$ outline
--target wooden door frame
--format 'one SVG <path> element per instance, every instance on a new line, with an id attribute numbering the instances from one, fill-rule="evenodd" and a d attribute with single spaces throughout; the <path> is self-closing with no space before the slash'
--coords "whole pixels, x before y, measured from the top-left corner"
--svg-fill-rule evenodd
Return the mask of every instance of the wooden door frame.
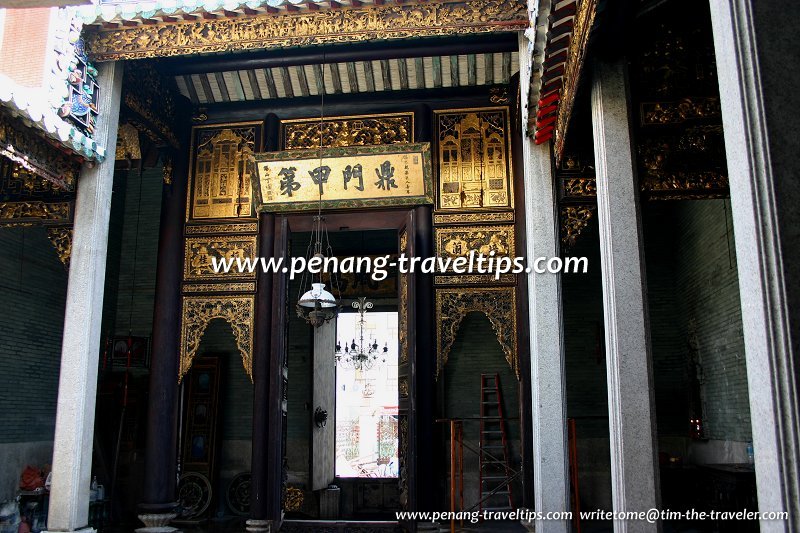
<path id="1" fill-rule="evenodd" d="M 410 296 L 418 303 L 413 323 L 408 325 L 414 328 L 415 349 L 410 359 L 416 385 L 413 389 L 411 401 L 416 417 L 412 434 L 414 443 L 434 441 L 436 429 L 433 424 L 435 403 L 434 374 L 435 349 L 433 321 L 433 274 L 415 273 L 414 294 Z M 415 255 L 424 258 L 433 255 L 432 205 L 412 207 L 339 211 L 322 211 L 329 231 L 401 230 L 409 216 L 414 216 Z M 281 428 L 284 422 L 282 407 L 284 365 L 288 340 L 288 316 L 289 310 L 288 275 L 275 273 L 273 296 L 272 333 L 272 353 L 270 359 L 270 390 L 268 406 L 268 420 L 272 428 Z M 409 492 L 414 495 L 410 500 L 409 510 L 416 510 L 420 506 L 435 508 L 436 504 L 432 498 L 437 474 L 432 446 L 415 446 L 415 460 L 408 475 Z M 267 449 L 269 477 L 272 481 L 269 502 L 270 516 L 277 525 L 281 519 L 284 444 L 281 431 L 271 431 Z M 292 233 L 312 231 L 313 214 L 308 212 L 276 214 L 275 235 L 275 258 L 284 255 Z M 424 475 L 426 483 L 419 483 L 420 475 Z"/>

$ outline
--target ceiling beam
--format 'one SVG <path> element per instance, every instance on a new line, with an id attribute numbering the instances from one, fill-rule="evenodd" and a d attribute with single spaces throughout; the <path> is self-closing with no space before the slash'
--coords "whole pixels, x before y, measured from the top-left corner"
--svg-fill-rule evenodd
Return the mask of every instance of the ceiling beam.
<path id="1" fill-rule="evenodd" d="M 414 42 L 391 42 L 331 47 L 324 51 L 318 47 L 255 53 L 224 57 L 214 56 L 198 56 L 167 58 L 159 61 L 159 70 L 168 75 L 180 75 L 293 66 L 297 65 L 339 63 L 376 60 L 466 54 L 511 52 L 518 50 L 517 33 L 495 34 L 490 36 L 462 37 L 455 39 L 443 38 L 421 39 Z"/>

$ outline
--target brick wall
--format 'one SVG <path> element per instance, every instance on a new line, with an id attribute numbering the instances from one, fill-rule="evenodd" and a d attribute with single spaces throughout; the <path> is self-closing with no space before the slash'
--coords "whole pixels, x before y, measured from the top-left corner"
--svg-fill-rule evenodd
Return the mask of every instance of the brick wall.
<path id="1" fill-rule="evenodd" d="M 48 33 L 51 12 L 51 8 L 32 8 L 28 9 L 8 9 L 5 13 L 5 21 L 0 50 L 0 73 L 4 74 L 20 85 L 33 88 L 42 87 L 47 49 Z"/>
<path id="2" fill-rule="evenodd" d="M 42 227 L 26 228 L 0 228 L 0 270 L 3 274 L 0 284 L 5 312 L 0 314 L 0 411 L 0 443 L 52 441 L 53 437 L 67 281 L 67 273 Z M 7 474 L 18 476 L 19 472 Z"/>
<path id="3" fill-rule="evenodd" d="M 481 374 L 499 374 L 502 402 L 505 417 L 511 465 L 515 469 L 520 468 L 519 383 L 514 372 L 507 362 L 488 318 L 481 313 L 470 313 L 464 318 L 450 352 L 448 362 L 440 376 L 440 388 L 443 392 L 442 400 L 443 418 L 467 418 L 480 416 Z M 464 456 L 464 490 L 465 506 L 470 507 L 479 501 L 479 464 L 477 455 L 465 449 Z M 464 442 L 477 449 L 479 445 L 480 424 L 476 421 L 464 423 Z M 449 429 L 445 427 L 442 432 L 445 442 L 440 457 L 445 460 L 449 459 Z M 521 485 L 514 482 L 512 489 L 516 506 L 521 503 Z M 493 499 L 488 502 L 496 506 L 503 500 Z"/>
<path id="4" fill-rule="evenodd" d="M 116 335 L 128 335 L 129 331 L 134 336 L 151 337 L 155 294 L 155 275 L 156 271 L 163 173 L 160 167 L 143 170 L 140 177 L 138 170 L 128 171 L 126 180 L 121 179 L 118 187 L 115 183 L 115 196 L 124 189 L 124 197 L 112 205 L 112 209 L 121 207 L 121 213 L 112 210 L 111 235 L 120 237 L 119 242 L 109 241 L 109 269 L 117 268 L 116 287 L 107 285 L 111 291 L 110 305 L 116 304 L 113 325 L 109 325 Z"/>
<path id="5" fill-rule="evenodd" d="M 678 306 L 687 295 L 681 291 L 676 271 L 677 244 L 685 238 L 676 224 L 674 215 L 676 202 L 650 202 L 642 205 L 646 270 L 654 385 L 658 433 L 660 437 L 671 436 L 687 437 L 689 422 L 686 340 L 681 326 L 685 321 Z"/>
<path id="6" fill-rule="evenodd" d="M 705 422 L 706 436 L 712 439 L 746 442 L 751 438 L 750 416 L 736 257 L 729 200 L 707 200 L 677 203 L 675 211 L 676 232 L 678 236 L 676 250 L 676 285 L 680 297 L 677 305 L 684 351 L 690 343 L 696 346 L 705 381 Z"/>
<path id="7" fill-rule="evenodd" d="M 227 322 L 221 319 L 216 319 L 209 324 L 202 338 L 198 352 L 198 356 L 211 355 L 218 356 L 222 361 L 222 379 L 220 383 L 220 408 L 218 426 L 222 440 L 250 440 L 252 432 L 253 386 L 242 364 L 242 359 L 230 326 Z"/>

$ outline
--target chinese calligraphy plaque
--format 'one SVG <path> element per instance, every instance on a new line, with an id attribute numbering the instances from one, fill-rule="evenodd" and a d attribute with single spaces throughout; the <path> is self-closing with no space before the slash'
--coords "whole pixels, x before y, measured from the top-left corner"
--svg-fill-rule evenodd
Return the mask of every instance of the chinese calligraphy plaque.
<path id="1" fill-rule="evenodd" d="M 296 150 L 256 154 L 257 176 L 253 177 L 254 196 L 258 204 L 258 210 L 272 212 L 315 209 L 321 200 L 323 208 L 354 208 L 384 206 L 433 204 L 433 192 L 430 153 L 430 145 L 426 143 L 405 144 L 326 148 L 322 150 Z"/>

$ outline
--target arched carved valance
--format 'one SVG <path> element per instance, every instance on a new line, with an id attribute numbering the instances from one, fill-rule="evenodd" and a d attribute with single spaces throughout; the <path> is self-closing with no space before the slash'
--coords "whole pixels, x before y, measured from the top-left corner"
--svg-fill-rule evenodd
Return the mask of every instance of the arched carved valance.
<path id="1" fill-rule="evenodd" d="M 514 287 L 494 287 L 490 288 L 436 289 L 437 357 L 436 380 L 438 378 L 445 365 L 463 319 L 469 312 L 480 312 L 488 317 L 508 363 L 519 379 L 519 365 L 516 347 L 516 299 Z"/>
<path id="2" fill-rule="evenodd" d="M 253 296 L 201 296 L 199 297 L 184 297 L 182 309 L 181 348 L 179 376 L 177 380 L 181 381 L 190 368 L 199 347 L 203 335 L 209 323 L 215 319 L 224 319 L 231 327 L 239 350 L 241 354 L 244 368 L 252 383 L 252 360 L 253 326 L 255 301 Z"/>

